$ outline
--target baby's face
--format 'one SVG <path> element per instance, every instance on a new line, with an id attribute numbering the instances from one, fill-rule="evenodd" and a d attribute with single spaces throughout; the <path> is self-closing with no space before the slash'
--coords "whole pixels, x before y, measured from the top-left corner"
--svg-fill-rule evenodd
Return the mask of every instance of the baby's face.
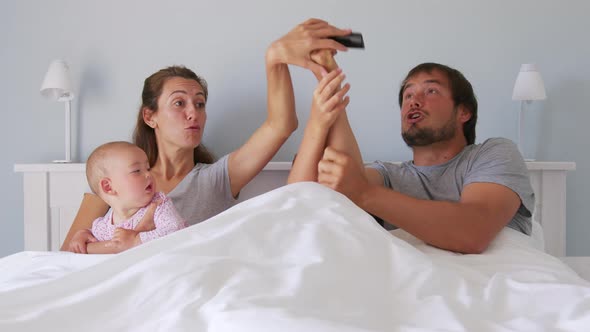
<path id="1" fill-rule="evenodd" d="M 115 151 L 108 171 L 111 176 L 111 182 L 113 189 L 117 192 L 117 196 L 123 206 L 129 209 L 143 207 L 147 205 L 152 199 L 155 193 L 154 182 L 150 170 L 148 159 L 144 151 L 137 147 L 124 147 Z"/>

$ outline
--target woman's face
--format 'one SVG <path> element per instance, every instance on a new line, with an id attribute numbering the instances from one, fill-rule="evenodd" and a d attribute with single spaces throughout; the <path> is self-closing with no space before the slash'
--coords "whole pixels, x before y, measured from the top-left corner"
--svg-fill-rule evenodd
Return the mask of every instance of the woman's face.
<path id="1" fill-rule="evenodd" d="M 158 100 L 158 111 L 152 114 L 148 124 L 154 128 L 158 142 L 158 144 L 164 144 L 168 146 L 183 149 L 188 149 L 192 150 L 198 146 L 201 142 L 206 120 L 206 100 L 202 86 L 194 80 L 177 77 L 173 77 L 165 82 L 160 96 Z"/>

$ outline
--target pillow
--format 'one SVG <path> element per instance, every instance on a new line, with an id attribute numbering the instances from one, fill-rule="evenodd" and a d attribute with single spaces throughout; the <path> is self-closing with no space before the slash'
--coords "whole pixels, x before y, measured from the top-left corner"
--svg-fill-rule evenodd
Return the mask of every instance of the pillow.
<path id="1" fill-rule="evenodd" d="M 535 214 L 534 213 L 531 219 L 532 225 L 531 238 L 533 247 L 544 252 L 545 252 L 545 247 L 544 234 L 543 230 L 542 225 L 538 222 Z"/>

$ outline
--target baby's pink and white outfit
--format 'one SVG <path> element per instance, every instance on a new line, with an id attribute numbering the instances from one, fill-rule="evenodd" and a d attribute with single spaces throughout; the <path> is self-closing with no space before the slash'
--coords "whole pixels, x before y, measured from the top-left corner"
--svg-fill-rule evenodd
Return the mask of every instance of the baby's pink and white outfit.
<path id="1" fill-rule="evenodd" d="M 155 229 L 147 232 L 140 232 L 140 238 L 142 243 L 164 236 L 168 234 L 187 227 L 187 225 L 183 218 L 179 215 L 172 202 L 163 192 L 157 192 L 153 197 L 152 202 L 161 200 L 161 202 L 157 207 L 154 214 L 154 219 Z M 113 209 L 110 209 L 104 217 L 99 217 L 93 222 L 91 231 L 98 241 L 106 241 L 112 239 L 116 228 L 122 228 L 131 230 L 135 229 L 147 211 L 147 206 L 139 209 L 132 217 L 116 226 L 112 222 Z"/>

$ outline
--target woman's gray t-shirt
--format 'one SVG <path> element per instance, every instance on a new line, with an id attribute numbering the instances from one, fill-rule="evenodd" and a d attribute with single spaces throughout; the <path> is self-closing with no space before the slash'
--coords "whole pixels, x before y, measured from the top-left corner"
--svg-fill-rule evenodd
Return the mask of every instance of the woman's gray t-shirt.
<path id="1" fill-rule="evenodd" d="M 432 166 L 415 166 L 412 161 L 396 164 L 377 161 L 367 166 L 379 171 L 384 180 L 384 186 L 399 192 L 418 199 L 444 201 L 459 201 L 464 187 L 471 183 L 481 182 L 494 183 L 506 186 L 516 193 L 521 200 L 521 204 L 515 215 L 507 226 L 530 236 L 532 228 L 531 217 L 534 207 L 534 193 L 530 181 L 526 165 L 516 146 L 512 141 L 502 138 L 491 138 L 480 144 L 468 146 L 454 158 L 444 164 Z"/>
<path id="2" fill-rule="evenodd" d="M 166 196 L 170 197 L 180 215 L 184 218 L 189 225 L 193 225 L 221 213 L 235 204 L 236 200 L 231 193 L 231 189 L 228 168 L 228 154 L 212 164 L 206 164 L 198 163 L 172 191 Z"/>

